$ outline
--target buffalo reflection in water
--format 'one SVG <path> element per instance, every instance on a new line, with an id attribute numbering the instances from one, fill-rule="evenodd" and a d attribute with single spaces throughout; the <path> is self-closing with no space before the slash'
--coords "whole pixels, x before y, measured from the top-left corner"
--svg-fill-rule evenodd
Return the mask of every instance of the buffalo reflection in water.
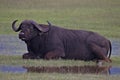
<path id="1" fill-rule="evenodd" d="M 109 74 L 110 66 L 68 66 L 54 67 L 47 67 L 43 66 L 45 67 L 39 67 L 41 66 L 37 67 L 31 66 L 32 67 L 24 66 L 25 69 L 27 69 L 27 72 L 31 72 L 46 73 L 74 73 L 89 74 Z"/>

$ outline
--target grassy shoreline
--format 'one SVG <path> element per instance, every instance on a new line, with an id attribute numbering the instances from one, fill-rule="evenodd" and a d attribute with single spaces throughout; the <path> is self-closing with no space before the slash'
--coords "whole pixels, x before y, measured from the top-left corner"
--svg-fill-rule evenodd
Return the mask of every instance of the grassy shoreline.
<path id="1" fill-rule="evenodd" d="M 0 65 L 14 65 L 29 66 L 75 66 L 90 65 L 96 65 L 96 63 L 91 61 L 87 61 L 87 62 L 79 60 L 61 60 L 63 59 L 57 60 L 44 60 L 40 59 L 36 60 L 38 59 L 32 60 L 28 60 L 30 59 L 26 60 L 22 59 L 21 55 L 0 55 Z M 116 66 L 120 66 L 120 61 L 119 63 L 120 59 L 120 56 L 112 56 L 111 59 L 112 59 L 112 63 L 104 63 L 104 65 L 110 65 L 113 66 L 111 65 Z"/>
<path id="2" fill-rule="evenodd" d="M 51 74 L 47 73 L 25 73 L 21 74 L 17 73 L 19 74 L 15 73 L 17 74 L 11 73 L 0 73 L 1 80 L 12 80 L 10 79 L 15 80 L 89 80 L 87 79 L 92 80 L 119 80 L 120 78 L 120 76 L 116 75 L 111 75 L 113 76 L 107 75 L 99 75 L 85 74 L 87 75 L 81 74 L 66 74 L 52 73 Z"/>

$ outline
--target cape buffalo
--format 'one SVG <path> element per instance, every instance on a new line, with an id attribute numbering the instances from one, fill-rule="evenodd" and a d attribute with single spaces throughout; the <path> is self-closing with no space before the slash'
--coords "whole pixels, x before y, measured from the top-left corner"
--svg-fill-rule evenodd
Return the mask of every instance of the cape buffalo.
<path id="1" fill-rule="evenodd" d="M 24 41 L 27 45 L 28 53 L 26 53 L 23 55 L 23 59 L 40 59 L 38 58 L 45 59 L 56 59 L 60 58 L 65 59 L 74 59 L 87 61 L 92 60 L 103 60 L 107 62 L 111 62 L 110 58 L 111 52 L 111 42 L 102 36 L 97 33 L 91 31 L 79 30 L 75 30 L 67 29 L 52 25 L 48 21 L 48 25 L 43 24 L 39 24 L 32 20 L 24 20 L 17 29 L 16 25 L 15 27 L 15 23 L 19 20 L 14 20 L 12 24 L 12 29 L 16 32 L 20 31 L 19 36 L 20 39 Z"/>

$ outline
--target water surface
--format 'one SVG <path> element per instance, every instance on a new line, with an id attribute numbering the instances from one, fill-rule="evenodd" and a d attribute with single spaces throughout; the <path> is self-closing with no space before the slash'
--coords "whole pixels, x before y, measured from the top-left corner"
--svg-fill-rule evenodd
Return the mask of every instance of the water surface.
<path id="1" fill-rule="evenodd" d="M 12 55 L 17 54 L 21 55 L 27 51 L 25 43 L 19 39 L 18 40 L 18 36 L 10 36 L 4 35 L 0 35 L 0 54 L 7 54 Z"/>

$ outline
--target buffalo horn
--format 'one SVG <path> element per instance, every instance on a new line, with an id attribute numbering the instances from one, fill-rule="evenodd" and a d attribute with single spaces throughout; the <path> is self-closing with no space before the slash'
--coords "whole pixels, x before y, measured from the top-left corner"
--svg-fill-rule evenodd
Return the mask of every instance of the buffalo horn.
<path id="1" fill-rule="evenodd" d="M 47 22 L 50 27 L 51 25 L 51 24 L 48 20 Z"/>
<path id="2" fill-rule="evenodd" d="M 41 26 L 35 22 L 33 21 L 30 22 L 39 30 L 43 32 L 47 32 L 49 29 L 49 27 Z"/>
<path id="3" fill-rule="evenodd" d="M 12 25 L 12 29 L 16 32 L 20 31 L 20 27 L 17 28 L 15 25 L 15 23 L 19 20 L 14 20 L 16 21 L 13 21 Z"/>

